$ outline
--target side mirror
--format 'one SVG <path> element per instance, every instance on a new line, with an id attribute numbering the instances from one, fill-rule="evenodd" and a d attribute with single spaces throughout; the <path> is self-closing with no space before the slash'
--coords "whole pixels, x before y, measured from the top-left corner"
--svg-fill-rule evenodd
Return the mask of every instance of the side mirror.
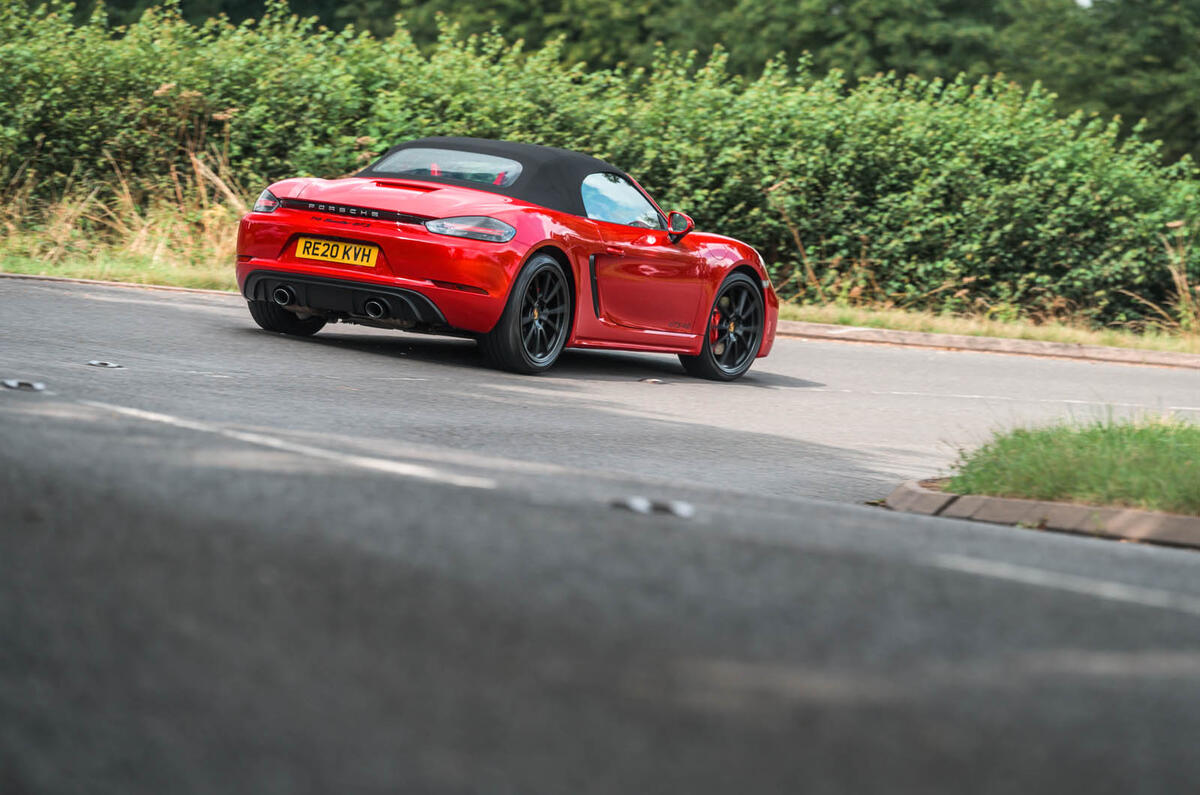
<path id="1" fill-rule="evenodd" d="M 694 229 L 694 221 L 687 215 L 678 211 L 671 211 L 668 215 L 667 223 L 668 231 L 668 236 L 672 243 L 677 243 L 684 237 Z"/>

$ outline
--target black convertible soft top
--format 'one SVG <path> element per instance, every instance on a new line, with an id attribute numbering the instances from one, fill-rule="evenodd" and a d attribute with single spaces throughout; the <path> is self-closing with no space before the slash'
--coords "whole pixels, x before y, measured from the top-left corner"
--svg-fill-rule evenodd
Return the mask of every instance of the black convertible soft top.
<path id="1" fill-rule="evenodd" d="M 530 144 L 464 137 L 430 137 L 407 142 L 391 148 L 378 160 L 356 175 L 363 177 L 387 177 L 388 172 L 376 170 L 380 162 L 396 151 L 413 148 L 440 148 L 509 158 L 521 164 L 522 170 L 518 178 L 507 187 L 441 176 L 420 176 L 420 180 L 463 186 L 509 196 L 555 210 L 586 217 L 580 188 L 583 179 L 591 173 L 604 172 L 627 176 L 624 171 L 599 159 L 573 151 Z"/>

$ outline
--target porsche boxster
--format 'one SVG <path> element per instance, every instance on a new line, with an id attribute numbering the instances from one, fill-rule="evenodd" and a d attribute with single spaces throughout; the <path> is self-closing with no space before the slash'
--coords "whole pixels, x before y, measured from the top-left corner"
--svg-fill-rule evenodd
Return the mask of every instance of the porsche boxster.
<path id="1" fill-rule="evenodd" d="M 728 237 L 694 231 L 692 219 L 678 211 L 665 213 L 635 179 L 613 165 L 580 153 L 534 145 L 470 138 L 427 138 L 396 145 L 355 176 L 341 179 L 291 178 L 269 185 L 240 223 L 237 247 L 237 280 L 252 317 L 264 330 L 310 336 L 332 321 L 411 331 L 468 335 L 477 339 L 485 356 L 501 368 L 536 374 L 550 368 L 565 347 L 674 353 L 690 374 L 717 380 L 735 380 L 772 349 L 779 305 L 761 256 L 749 245 Z"/>

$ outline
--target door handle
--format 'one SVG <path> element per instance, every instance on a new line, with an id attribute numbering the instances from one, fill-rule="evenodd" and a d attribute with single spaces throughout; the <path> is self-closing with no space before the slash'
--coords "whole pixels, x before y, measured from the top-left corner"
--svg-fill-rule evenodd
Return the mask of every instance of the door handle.
<path id="1" fill-rule="evenodd" d="M 613 246 L 609 246 L 605 248 L 605 254 L 612 256 L 623 256 L 625 252 L 621 249 Z"/>

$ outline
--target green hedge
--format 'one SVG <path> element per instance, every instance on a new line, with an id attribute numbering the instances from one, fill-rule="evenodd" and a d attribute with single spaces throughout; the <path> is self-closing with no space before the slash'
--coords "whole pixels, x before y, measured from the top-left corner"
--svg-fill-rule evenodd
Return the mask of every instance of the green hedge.
<path id="1" fill-rule="evenodd" d="M 347 174 L 392 142 L 432 134 L 502 137 L 580 149 L 611 160 L 632 172 L 667 205 L 692 213 L 699 227 L 743 238 L 759 248 L 789 295 L 887 301 L 915 307 L 1010 314 L 1070 311 L 1104 323 L 1138 320 L 1148 312 L 1128 291 L 1160 304 L 1169 302 L 1171 285 L 1160 235 L 1168 221 L 1196 221 L 1198 181 L 1190 160 L 1164 167 L 1152 143 L 1117 140 L 1115 125 L 1096 119 L 1058 117 L 1048 95 L 996 81 L 947 84 L 882 76 L 848 87 L 836 74 L 822 79 L 775 64 L 752 83 L 726 74 L 721 52 L 704 65 L 664 52 L 651 70 L 587 72 L 562 65 L 554 44 L 529 54 L 497 37 L 461 37 L 448 28 L 433 53 L 422 54 L 402 30 L 384 41 L 348 30 L 332 32 L 291 16 L 285 4 L 273 3 L 258 24 L 189 26 L 169 4 L 127 28 L 110 29 L 101 15 L 75 27 L 65 6 L 28 11 L 24 0 L 0 1 L 0 186 L 31 185 L 44 200 L 77 186 L 113 186 L 118 171 L 139 196 L 170 190 L 174 174 L 190 172 L 189 149 L 227 158 L 247 195 L 287 174 Z M 1199 251 L 1191 253 L 1190 272 L 1200 282 Z"/>

